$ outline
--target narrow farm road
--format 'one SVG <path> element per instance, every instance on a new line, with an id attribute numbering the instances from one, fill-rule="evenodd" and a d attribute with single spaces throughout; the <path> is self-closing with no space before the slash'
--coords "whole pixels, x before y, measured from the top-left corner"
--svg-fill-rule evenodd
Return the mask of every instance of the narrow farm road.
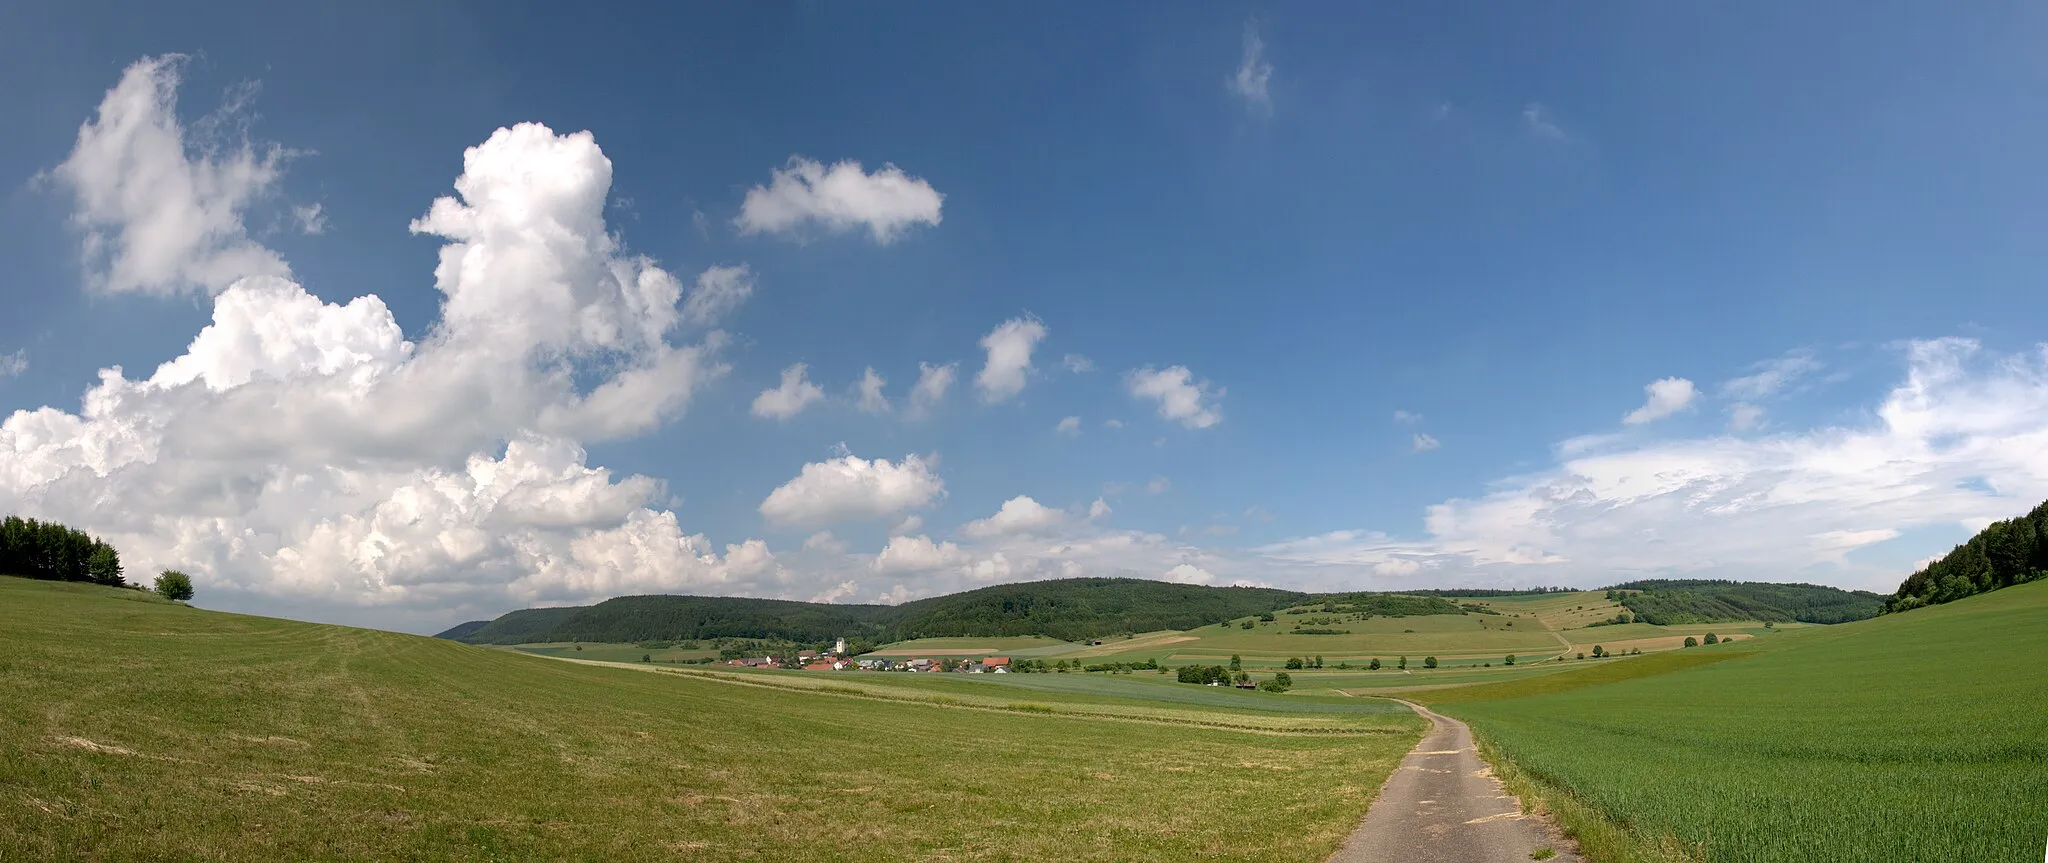
<path id="1" fill-rule="evenodd" d="M 1409 753 L 1377 795 L 1366 816 L 1328 863 L 1526 863 L 1538 849 L 1552 848 L 1556 855 L 1545 859 L 1566 863 L 1581 861 L 1570 844 L 1543 820 L 1523 812 L 1517 799 L 1508 793 L 1477 754 L 1468 725 L 1409 702 L 1401 702 L 1434 724 L 1433 730 Z"/>

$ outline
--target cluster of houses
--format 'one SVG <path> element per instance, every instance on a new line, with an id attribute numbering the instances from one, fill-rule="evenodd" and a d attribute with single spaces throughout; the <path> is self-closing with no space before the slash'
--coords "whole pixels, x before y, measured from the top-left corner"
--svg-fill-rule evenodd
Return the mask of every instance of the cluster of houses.
<path id="1" fill-rule="evenodd" d="M 987 657 L 959 662 L 921 658 L 898 660 L 875 658 L 858 658 L 804 651 L 796 654 L 796 663 L 804 671 L 890 671 L 920 673 L 932 673 L 948 671 L 959 673 L 1009 673 L 1011 660 L 1007 657 Z M 731 666 L 757 668 L 780 668 L 786 665 L 786 657 L 770 656 L 731 659 L 727 664 Z"/>

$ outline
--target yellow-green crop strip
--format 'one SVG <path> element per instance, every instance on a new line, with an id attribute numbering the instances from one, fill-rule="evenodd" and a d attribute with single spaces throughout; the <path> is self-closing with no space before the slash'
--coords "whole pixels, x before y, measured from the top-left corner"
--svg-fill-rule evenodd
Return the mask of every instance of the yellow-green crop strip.
<path id="1" fill-rule="evenodd" d="M 2048 715 L 2048 583 L 2030 583 L 1944 605 L 1871 620 L 1617 662 L 1572 673 L 1414 696 L 1464 720 L 1522 770 L 1569 793 L 1636 835 L 1644 847 L 1690 848 L 1713 861 L 2037 860 L 2048 831 Z"/>

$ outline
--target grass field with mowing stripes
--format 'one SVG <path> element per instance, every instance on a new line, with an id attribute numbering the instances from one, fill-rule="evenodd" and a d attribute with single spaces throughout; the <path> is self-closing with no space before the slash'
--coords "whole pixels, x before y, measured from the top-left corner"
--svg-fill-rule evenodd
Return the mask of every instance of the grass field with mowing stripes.
<path id="1" fill-rule="evenodd" d="M 734 683 L 673 669 L 576 663 L 405 635 L 201 611 L 103 587 L 0 579 L 0 860 L 807 860 L 1321 861 L 1337 845 L 1421 730 L 1419 720 L 1393 711 L 1259 709 L 1257 701 L 1205 704 L 1153 699 L 988 686 L 997 706 L 904 699 Z M 757 678 L 841 687 L 832 675 L 788 673 Z M 1275 697 L 1295 709 L 1317 702 Z"/>

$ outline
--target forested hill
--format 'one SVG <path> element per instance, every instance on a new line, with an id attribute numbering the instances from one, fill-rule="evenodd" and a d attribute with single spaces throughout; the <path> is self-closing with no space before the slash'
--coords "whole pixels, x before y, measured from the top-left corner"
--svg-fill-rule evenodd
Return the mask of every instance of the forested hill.
<path id="1" fill-rule="evenodd" d="M 1908 577 L 1885 605 L 1885 612 L 1905 611 L 1926 605 L 1938 604 L 2048 576 L 2048 502 L 2044 502 L 2027 515 L 1991 524 L 1940 559 Z"/>
<path id="2" fill-rule="evenodd" d="M 452 640 L 460 640 L 464 637 L 490 624 L 489 620 L 480 620 L 478 621 L 470 621 L 459 624 L 435 635 L 434 637 Z"/>
<path id="3" fill-rule="evenodd" d="M 1126 578 L 1083 578 L 1006 584 L 898 605 L 904 616 L 890 625 L 895 638 L 962 636 L 1041 635 L 1067 640 L 1082 640 L 1119 633 L 1192 628 L 1252 614 L 1272 611 L 1308 599 L 1308 594 L 1268 588 L 1211 587 Z"/>
<path id="4" fill-rule="evenodd" d="M 1307 599 L 1307 594 L 1262 588 L 1209 587 L 1120 578 L 1079 578 L 1001 585 L 891 606 L 828 604 L 730 597 L 662 596 L 619 597 L 588 607 L 517 610 L 476 628 L 464 623 L 439 636 L 472 643 L 511 644 L 549 641 L 630 642 L 653 639 L 744 638 L 816 643 L 838 637 L 884 642 L 921 637 L 1031 635 L 1080 640 L 1128 632 L 1190 628 L 1277 609 Z"/>
<path id="5" fill-rule="evenodd" d="M 1878 594 L 1803 583 L 1792 584 L 1714 580 L 1642 580 L 1616 585 L 1608 589 L 1611 596 L 1619 601 L 1641 622 L 1662 625 L 1750 620 L 1831 624 L 1871 618 L 1879 614 L 1885 598 Z"/>

